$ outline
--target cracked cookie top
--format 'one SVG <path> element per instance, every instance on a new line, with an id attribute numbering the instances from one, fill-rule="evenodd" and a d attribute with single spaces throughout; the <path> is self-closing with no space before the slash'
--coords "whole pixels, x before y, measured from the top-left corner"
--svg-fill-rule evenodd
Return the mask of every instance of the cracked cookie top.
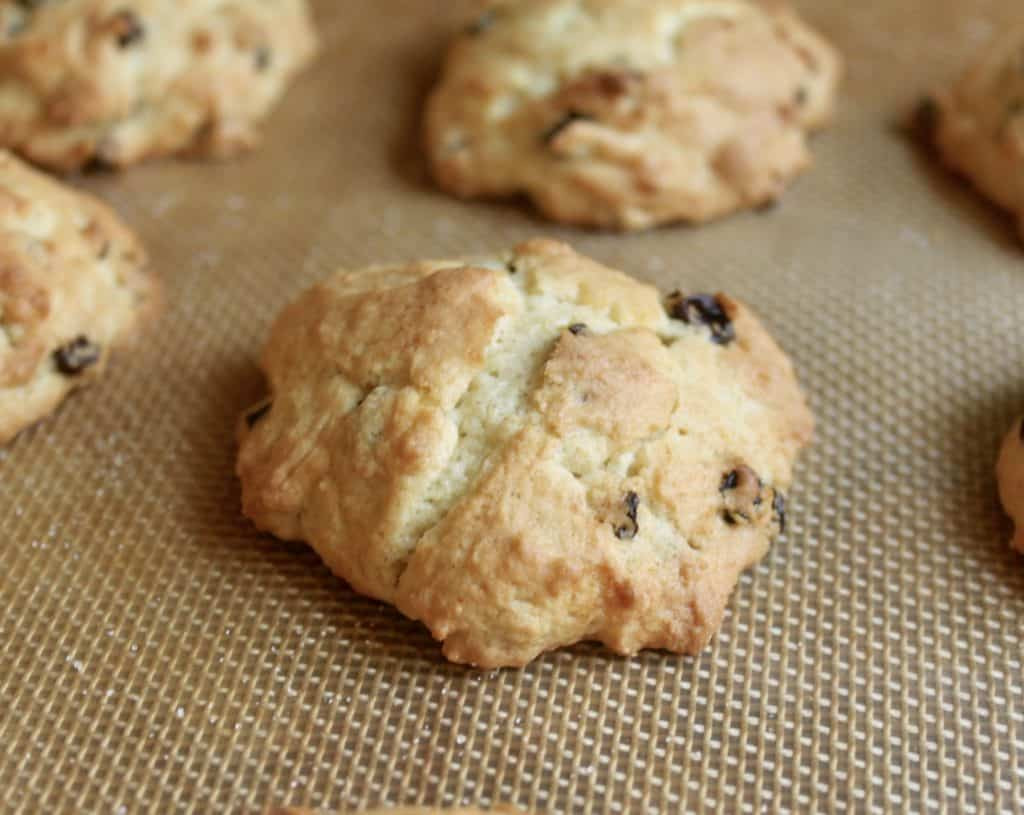
<path id="1" fill-rule="evenodd" d="M 581 256 L 565 245 L 541 239 L 492 258 L 415 264 L 339 273 L 300 296 L 276 321 L 262 359 L 272 395 L 240 421 L 241 447 L 238 460 L 245 512 L 261 527 L 282 538 L 307 541 L 356 590 L 387 601 L 428 626 L 450 659 L 482 666 L 522 665 L 545 649 L 594 638 L 625 654 L 648 646 L 693 653 L 716 631 L 738 574 L 765 554 L 771 538 L 782 529 L 793 458 L 811 436 L 812 422 L 789 361 L 746 307 L 724 295 L 668 295 Z"/>
<path id="2" fill-rule="evenodd" d="M 841 65 L 834 50 L 781 3 L 740 0 L 526 0 L 495 4 L 455 40 L 427 108 L 424 138 L 434 174 L 441 187 L 461 198 L 528 195 L 545 215 L 555 220 L 617 229 L 638 229 L 678 220 L 702 222 L 742 208 L 759 206 L 777 198 L 788 181 L 809 163 L 806 133 L 825 124 L 831 113 Z"/>
<path id="3" fill-rule="evenodd" d="M 132 164 L 148 157 L 187 153 L 218 157 L 232 155 L 255 144 L 259 122 L 282 93 L 293 75 L 310 60 L 316 44 L 305 0 L 0 0 L 0 144 L 41 165 L 68 171 L 94 161 L 116 166 Z"/>

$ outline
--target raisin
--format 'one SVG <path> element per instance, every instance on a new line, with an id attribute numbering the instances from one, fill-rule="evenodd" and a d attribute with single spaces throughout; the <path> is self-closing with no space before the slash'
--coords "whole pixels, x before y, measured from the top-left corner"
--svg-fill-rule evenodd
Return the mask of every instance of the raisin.
<path id="1" fill-rule="evenodd" d="M 101 174 L 108 173 L 117 169 L 117 165 L 106 157 L 97 154 L 89 158 L 81 168 L 81 172 L 86 175 Z"/>
<path id="2" fill-rule="evenodd" d="M 671 317 L 692 325 L 705 325 L 710 328 L 712 342 L 721 345 L 727 345 L 735 339 L 735 332 L 732 322 L 718 298 L 712 295 L 700 294 L 685 298 L 677 292 L 669 296 L 669 312 Z"/>
<path id="3" fill-rule="evenodd" d="M 100 347 L 92 343 L 84 336 L 80 336 L 71 342 L 57 349 L 54 353 L 55 364 L 59 372 L 65 375 L 72 376 L 78 375 L 98 361 L 101 355 Z"/>
<path id="4" fill-rule="evenodd" d="M 569 325 L 568 330 L 574 335 L 581 335 L 587 331 L 587 325 L 584 323 L 576 323 Z"/>
<path id="5" fill-rule="evenodd" d="M 1022 420 L 1020 429 L 1019 434 L 1021 440 L 1024 441 L 1024 420 Z"/>
<path id="6" fill-rule="evenodd" d="M 772 503 L 772 508 L 774 515 L 778 518 L 780 534 L 785 533 L 786 523 L 786 503 L 784 495 L 780 492 L 776 491 Z"/>
<path id="7" fill-rule="evenodd" d="M 272 60 L 272 50 L 267 46 L 261 46 L 254 52 L 254 62 L 255 68 L 258 72 L 262 72 L 266 70 L 270 67 Z"/>
<path id="8" fill-rule="evenodd" d="M 724 521 L 731 526 L 741 522 L 749 523 L 753 520 L 757 510 L 763 503 L 762 493 L 764 485 L 759 476 L 748 466 L 742 465 L 722 476 L 719 491 L 725 499 L 725 507 L 721 513 Z"/>
<path id="9" fill-rule="evenodd" d="M 119 48 L 125 49 L 137 44 L 144 40 L 146 34 L 144 26 L 135 14 L 129 10 L 121 10 L 114 16 L 113 29 L 116 35 L 116 41 Z"/>
<path id="10" fill-rule="evenodd" d="M 806 86 L 801 85 L 796 90 L 794 94 L 794 102 L 797 107 L 802 107 L 809 101 L 809 92 Z"/>
<path id="11" fill-rule="evenodd" d="M 470 25 L 466 29 L 466 34 L 470 36 L 479 36 L 485 33 L 493 27 L 498 17 L 497 12 L 493 9 L 489 9 L 484 12 Z"/>
<path id="12" fill-rule="evenodd" d="M 593 121 L 593 117 L 583 113 L 574 110 L 570 110 L 557 122 L 545 131 L 542 136 L 542 141 L 546 144 L 550 144 L 556 137 L 573 124 L 580 121 Z"/>
<path id="13" fill-rule="evenodd" d="M 614 527 L 614 535 L 621 540 L 630 540 L 636 537 L 639 531 L 638 518 L 639 497 L 637 493 L 633 491 L 629 491 L 625 496 L 623 500 L 626 511 L 627 523 Z"/>

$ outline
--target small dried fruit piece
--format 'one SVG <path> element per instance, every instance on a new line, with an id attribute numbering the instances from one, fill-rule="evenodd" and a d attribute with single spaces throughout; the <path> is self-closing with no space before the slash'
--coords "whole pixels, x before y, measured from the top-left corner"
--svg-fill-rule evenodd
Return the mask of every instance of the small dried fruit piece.
<path id="1" fill-rule="evenodd" d="M 746 465 L 742 465 L 724 475 L 719 490 L 724 499 L 725 506 L 722 512 L 723 519 L 730 525 L 752 522 L 763 503 L 763 483 L 756 473 Z"/>
<path id="2" fill-rule="evenodd" d="M 120 10 L 114 17 L 112 25 L 118 47 L 123 49 L 128 48 L 144 40 L 146 33 L 145 28 L 135 13 L 129 10 Z"/>
<path id="3" fill-rule="evenodd" d="M 84 336 L 80 336 L 66 345 L 59 348 L 54 352 L 54 358 L 58 371 L 65 375 L 74 376 L 79 374 L 96 363 L 100 359 L 101 349 L 96 345 L 92 343 Z"/>
<path id="4" fill-rule="evenodd" d="M 723 497 L 725 506 L 722 511 L 722 520 L 730 526 L 765 522 L 769 511 L 768 506 L 765 502 L 765 485 L 758 475 L 744 464 L 723 475 L 719 490 Z M 772 496 L 770 506 L 771 520 L 778 524 L 780 534 L 785 532 L 785 497 L 778 489 L 769 486 Z"/>
<path id="5" fill-rule="evenodd" d="M 638 517 L 639 497 L 637 493 L 633 491 L 629 491 L 625 496 L 623 500 L 627 521 L 626 523 L 615 527 L 615 536 L 621 540 L 630 540 L 636 537 L 639 530 Z"/>
<path id="6" fill-rule="evenodd" d="M 727 345 L 735 339 L 735 331 L 731 320 L 718 297 L 713 295 L 701 294 L 685 297 L 679 291 L 669 295 L 668 311 L 671 317 L 693 325 L 705 325 L 710 328 L 712 341 L 721 345 Z"/>

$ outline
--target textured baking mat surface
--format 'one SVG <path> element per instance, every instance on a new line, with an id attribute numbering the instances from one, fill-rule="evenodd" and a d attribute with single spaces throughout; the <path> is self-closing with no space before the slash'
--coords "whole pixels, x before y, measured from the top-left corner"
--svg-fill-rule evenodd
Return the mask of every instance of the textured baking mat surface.
<path id="1" fill-rule="evenodd" d="M 74 181 L 108 199 L 143 236 L 167 291 L 167 309 L 136 352 L 117 357 L 106 378 L 0 452 L 0 810 L 29 813 L 249 813 L 282 801 L 328 807 L 509 802 L 543 813 L 1009 810 L 1024 802 L 1024 559 L 1010 553 L 991 475 L 999 438 L 1024 402 L 1024 256 L 1010 222 L 925 161 L 895 126 L 923 90 L 957 72 L 964 58 L 1009 22 L 1018 3 L 989 0 L 805 0 L 800 7 L 843 49 L 849 66 L 837 123 L 815 142 L 816 165 L 771 213 L 742 215 L 703 229 L 677 228 L 627 238 L 551 227 L 516 205 L 458 203 L 430 189 L 416 148 L 417 116 L 445 40 L 473 12 L 471 2 L 325 0 L 317 5 L 325 52 L 271 120 L 263 150 L 230 165 L 169 162 Z M 794 358 L 818 418 L 817 438 L 799 465 L 787 534 L 739 584 L 719 637 L 696 659 L 651 652 L 626 660 L 587 644 L 547 655 L 525 669 L 485 674 L 446 664 L 424 629 L 334 580 L 308 549 L 262 537 L 242 518 L 233 470 L 235 416 L 263 393 L 256 358 L 273 314 L 300 290 L 338 267 L 409 258 L 455 256 L 504 246 L 548 234 L 664 288 L 728 291 L 752 303 Z"/>

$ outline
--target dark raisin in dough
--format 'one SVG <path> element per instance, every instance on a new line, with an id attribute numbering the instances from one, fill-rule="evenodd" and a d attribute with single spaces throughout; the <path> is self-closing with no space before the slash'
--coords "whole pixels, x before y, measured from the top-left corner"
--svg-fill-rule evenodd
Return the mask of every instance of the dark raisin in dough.
<path id="1" fill-rule="evenodd" d="M 721 345 L 727 345 L 735 339 L 735 331 L 731 320 L 717 297 L 713 295 L 701 294 L 685 297 L 677 292 L 669 296 L 669 312 L 671 317 L 693 325 L 704 325 L 710 328 L 712 341 Z"/>
<path id="2" fill-rule="evenodd" d="M 574 323 L 569 326 L 568 329 L 573 335 L 579 335 L 584 334 L 587 330 L 587 325 L 584 323 Z"/>
<path id="3" fill-rule="evenodd" d="M 128 10 L 121 10 L 115 17 L 115 28 L 118 46 L 123 49 L 128 48 L 141 42 L 145 37 L 145 29 L 141 22 L 135 14 Z"/>
<path id="4" fill-rule="evenodd" d="M 79 374 L 96 363 L 100 359 L 101 353 L 100 347 L 92 343 L 84 336 L 80 336 L 54 352 L 55 363 L 59 372 L 65 375 L 74 376 Z"/>
<path id="5" fill-rule="evenodd" d="M 616 527 L 615 530 L 615 536 L 621 540 L 629 540 L 635 538 L 639 530 L 638 519 L 639 495 L 633 491 L 629 491 L 624 498 L 623 502 L 626 510 L 627 523 Z"/>
<path id="6" fill-rule="evenodd" d="M 742 465 L 723 476 L 719 489 L 725 504 L 722 514 L 723 520 L 730 525 L 752 521 L 757 510 L 763 503 L 762 493 L 763 483 L 757 474 L 749 467 Z"/>

